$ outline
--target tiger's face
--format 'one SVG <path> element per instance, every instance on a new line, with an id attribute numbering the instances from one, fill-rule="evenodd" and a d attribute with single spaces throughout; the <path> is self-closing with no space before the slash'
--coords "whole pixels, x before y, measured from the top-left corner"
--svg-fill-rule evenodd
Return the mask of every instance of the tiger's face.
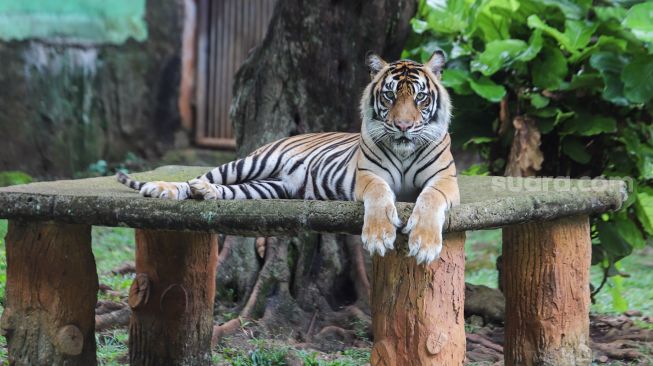
<path id="1" fill-rule="evenodd" d="M 366 89 L 361 102 L 361 107 L 363 118 L 363 130 L 376 144 L 381 144 L 403 156 L 410 155 L 423 145 L 438 141 L 446 134 L 450 120 L 451 105 L 448 93 L 441 84 L 440 77 L 445 61 L 443 52 L 437 51 L 425 65 L 408 60 L 402 60 L 391 63 L 387 63 L 378 56 L 374 55 L 369 56 L 367 62 L 373 79 Z"/>

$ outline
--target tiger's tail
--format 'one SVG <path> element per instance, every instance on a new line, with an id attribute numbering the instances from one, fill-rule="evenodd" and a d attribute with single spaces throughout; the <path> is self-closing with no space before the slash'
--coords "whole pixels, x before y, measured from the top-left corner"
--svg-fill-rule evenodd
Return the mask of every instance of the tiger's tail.
<path id="1" fill-rule="evenodd" d="M 140 182 L 134 179 L 128 175 L 120 171 L 116 172 L 116 177 L 117 181 L 128 187 L 138 191 L 140 191 L 141 187 L 147 183 L 148 182 Z"/>

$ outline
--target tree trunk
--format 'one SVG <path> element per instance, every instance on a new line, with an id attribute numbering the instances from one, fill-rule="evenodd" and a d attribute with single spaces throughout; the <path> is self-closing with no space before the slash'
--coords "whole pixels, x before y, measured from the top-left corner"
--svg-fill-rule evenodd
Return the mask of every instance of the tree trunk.
<path id="1" fill-rule="evenodd" d="M 211 344 L 217 251 L 216 236 L 207 233 L 136 230 L 136 277 L 130 290 L 129 303 L 133 311 L 129 332 L 129 352 L 131 365 L 209 365 L 211 358 Z"/>
<path id="2" fill-rule="evenodd" d="M 592 359 L 589 344 L 589 310 L 590 300 L 589 273 L 591 258 L 591 243 L 588 218 L 584 216 L 545 222 L 531 223 L 503 228 L 503 282 L 506 301 L 505 317 L 505 365 L 589 365 Z"/>
<path id="3" fill-rule="evenodd" d="M 418 265 L 413 257 L 407 257 L 405 250 L 392 251 L 384 257 L 374 256 L 373 267 L 372 305 L 374 344 L 371 365 L 420 365 L 462 365 L 465 355 L 464 302 L 464 252 L 465 232 L 446 234 L 440 259 L 429 265 Z"/>
<path id="4" fill-rule="evenodd" d="M 93 365 L 97 363 L 95 354 L 94 311 L 97 299 L 98 283 L 94 258 L 91 249 L 91 227 L 86 225 L 10 221 L 6 240 L 7 266 L 6 307 L 2 315 L 0 327 L 8 343 L 9 362 L 13 365 Z"/>
<path id="5" fill-rule="evenodd" d="M 410 30 L 409 21 L 417 9 L 417 0 L 343 1 L 301 0 L 278 0 L 266 37 L 260 46 L 252 52 L 236 75 L 232 116 L 240 155 L 247 154 L 265 143 L 296 134 L 324 131 L 358 131 L 360 126 L 359 103 L 361 93 L 370 79 L 364 57 L 369 50 L 374 51 L 389 59 L 398 59 Z M 340 329 L 369 325 L 369 286 L 365 262 L 371 260 L 362 251 L 359 240 L 341 235 L 324 234 L 320 235 L 305 235 L 299 238 L 268 238 L 264 256 L 258 257 L 255 239 L 226 238 L 221 248 L 228 251 L 219 261 L 225 265 L 218 272 L 219 312 L 236 312 L 245 317 L 260 318 L 260 323 L 276 333 L 283 333 L 290 328 L 297 339 L 303 342 L 317 342 L 324 348 L 330 347 L 325 339 L 351 334 Z M 228 322 L 215 331 L 219 335 L 235 326 Z"/>

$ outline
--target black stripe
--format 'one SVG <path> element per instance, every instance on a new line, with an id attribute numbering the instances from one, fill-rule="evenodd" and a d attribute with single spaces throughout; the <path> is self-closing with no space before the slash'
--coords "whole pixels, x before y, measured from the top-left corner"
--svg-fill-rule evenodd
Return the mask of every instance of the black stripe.
<path id="1" fill-rule="evenodd" d="M 258 186 L 257 188 L 256 182 L 252 182 L 247 184 L 248 185 L 246 186 L 251 188 L 258 193 L 261 198 L 268 198 L 264 193 Z"/>
<path id="2" fill-rule="evenodd" d="M 393 182 L 393 184 L 395 184 L 395 180 L 393 175 L 387 168 L 382 165 L 377 161 L 375 161 L 372 157 L 368 156 L 364 149 L 361 149 L 361 151 L 365 157 L 373 163 L 381 168 L 387 172 L 390 176 Z"/>
<path id="3" fill-rule="evenodd" d="M 448 148 L 450 144 L 448 143 L 445 147 L 441 149 L 439 153 L 437 153 L 435 157 L 425 164 L 423 165 L 414 173 L 413 178 L 413 186 L 416 186 L 416 180 L 418 175 L 432 164 L 437 161 L 444 151 Z"/>
<path id="4" fill-rule="evenodd" d="M 213 175 L 211 171 L 208 171 L 210 172 L 206 173 L 205 177 L 207 178 L 210 183 L 214 183 L 214 180 Z"/>
<path id="5" fill-rule="evenodd" d="M 424 185 L 425 184 L 434 177 L 438 174 L 444 170 L 445 170 L 451 166 L 454 162 L 452 159 L 446 166 L 440 169 L 433 174 L 427 179 L 424 181 Z"/>

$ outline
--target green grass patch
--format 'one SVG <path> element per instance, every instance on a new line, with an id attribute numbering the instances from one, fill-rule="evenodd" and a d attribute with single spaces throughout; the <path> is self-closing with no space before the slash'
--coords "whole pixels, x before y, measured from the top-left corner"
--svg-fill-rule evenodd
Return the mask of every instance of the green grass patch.
<path id="1" fill-rule="evenodd" d="M 466 258 L 465 267 L 465 281 L 472 284 L 479 285 L 484 285 L 493 288 L 498 288 L 498 273 L 496 269 L 496 258 L 501 254 L 501 230 L 483 230 L 481 231 L 468 231 L 465 246 L 465 254 Z"/>

